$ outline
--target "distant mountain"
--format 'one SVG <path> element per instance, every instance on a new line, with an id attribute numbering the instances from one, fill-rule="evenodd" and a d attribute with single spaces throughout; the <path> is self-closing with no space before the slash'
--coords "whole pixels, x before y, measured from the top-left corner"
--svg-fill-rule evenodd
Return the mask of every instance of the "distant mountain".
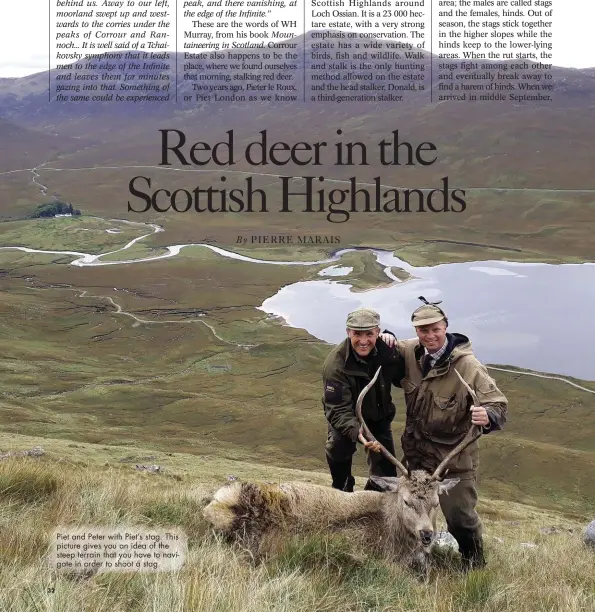
<path id="1" fill-rule="evenodd" d="M 404 103 L 332 103 L 303 101 L 303 79 L 297 79 L 297 103 L 253 102 L 225 103 L 207 101 L 193 105 L 172 102 L 135 104 L 109 103 L 61 103 L 48 100 L 48 82 L 56 79 L 57 71 L 41 73 L 17 79 L 0 79 L 0 115 L 12 122 L 50 134 L 61 134 L 60 145 L 69 148 L 61 139 L 72 136 L 81 143 L 93 140 L 95 145 L 88 150 L 79 145 L 76 166 L 155 164 L 160 137 L 157 129 L 174 128 L 184 130 L 193 141 L 220 138 L 226 130 L 235 129 L 240 146 L 265 128 L 278 140 L 336 140 L 338 128 L 342 130 L 344 138 L 376 143 L 398 129 L 411 142 L 432 141 L 439 147 L 439 161 L 431 167 L 381 168 L 384 176 L 409 185 L 435 185 L 451 171 L 460 185 L 482 187 L 595 188 L 593 169 L 593 147 L 587 135 L 595 132 L 595 71 L 553 67 L 552 73 L 553 102 L 481 102 L 439 101 L 438 76 L 440 60 L 433 56 L 433 104 L 429 90 L 409 92 Z M 311 76 L 321 49 L 312 46 L 321 40 L 309 34 L 295 39 L 298 58 L 292 61 L 300 72 L 306 63 L 306 82 Z M 165 65 L 171 83 L 175 83 L 175 69 L 177 61 L 179 75 L 176 93 L 179 100 L 193 92 L 192 81 L 182 79 L 183 54 L 171 54 Z M 39 147 L 31 145 L 31 135 L 22 138 L 16 133 L 3 138 L 5 150 L 17 149 L 45 160 Z M 361 180 L 371 179 L 380 172 L 373 164 L 357 168 Z M 198 65 L 229 63 L 226 55 L 223 59 L 193 60 L 197 73 L 206 71 Z M 338 178 L 349 178 L 354 168 L 334 166 L 331 173 Z M 431 57 L 428 52 L 415 62 L 428 75 Z M 289 164 L 282 171 L 303 174 L 303 168 Z M 389 49 L 385 41 L 379 41 L 381 53 Z M 250 70 L 255 75 L 251 83 L 257 83 L 260 70 Z M 239 162 L 237 169 L 251 169 L 246 163 Z M 251 48 L 250 52 L 260 55 L 263 50 Z"/>
<path id="2" fill-rule="evenodd" d="M 177 87 L 171 90 L 172 103 L 125 103 L 113 104 L 109 102 L 61 103 L 48 99 L 48 86 L 50 81 L 55 99 L 56 76 L 65 72 L 53 70 L 15 79 L 0 79 L 0 116 L 27 125 L 42 126 L 46 121 L 69 122 L 75 117 L 79 119 L 97 117 L 108 113 L 113 121 L 138 119 L 139 109 L 146 115 L 172 118 L 179 114 L 199 110 L 205 113 L 219 113 L 221 108 L 230 104 L 213 101 L 182 104 L 184 94 L 196 98 L 193 86 L 197 81 L 183 79 L 183 64 L 190 62 L 197 69 L 186 72 L 210 73 L 228 73 L 232 78 L 231 83 L 238 83 L 233 78 L 235 74 L 247 72 L 256 78 L 238 81 L 245 85 L 263 83 L 261 77 L 264 70 L 256 67 L 263 61 L 262 54 L 268 49 L 250 48 L 220 51 L 217 59 L 202 59 L 184 59 L 184 53 L 169 53 L 169 59 L 158 59 L 165 54 L 157 53 L 154 61 L 139 61 L 137 69 L 126 68 L 125 72 L 139 75 L 157 71 L 143 70 L 145 64 L 161 65 L 171 85 L 176 85 L 176 66 L 178 72 Z M 286 74 L 292 72 L 299 77 L 287 81 L 295 84 L 297 102 L 304 102 L 304 81 L 309 84 L 312 74 L 333 72 L 333 69 L 320 69 L 321 62 L 340 63 L 334 59 L 334 52 L 319 46 L 324 39 L 309 34 L 285 41 L 295 44 L 296 60 L 276 60 L 281 66 L 291 64 L 296 66 L 295 70 L 284 68 L 274 71 Z M 557 108 L 574 106 L 585 107 L 595 106 L 595 69 L 581 70 L 565 68 L 554 68 L 552 81 L 554 97 L 552 105 Z M 433 103 L 439 102 L 439 95 L 455 92 L 439 91 L 439 64 L 444 63 L 460 66 L 461 60 L 445 60 L 422 50 L 415 59 L 399 59 L 399 63 L 413 63 L 421 67 L 416 73 L 425 72 L 426 91 L 406 92 L 406 102 L 380 103 L 381 109 L 400 108 L 430 104 L 430 64 L 433 57 Z M 378 53 L 380 57 L 394 53 L 388 41 L 357 38 L 350 40 L 361 45 L 360 51 L 367 54 Z M 258 57 L 249 61 L 251 70 L 230 69 L 230 64 L 240 64 L 229 58 L 230 54 L 244 51 Z M 339 106 L 350 108 L 346 115 L 369 110 L 371 103 L 329 104 L 316 102 L 311 104 L 319 111 L 325 107 Z M 235 108 L 247 105 L 269 107 L 277 104 L 274 94 L 272 102 L 233 102 Z M 376 70 L 371 83 L 379 83 L 379 74 L 386 76 L 386 70 Z M 124 82 L 122 71 L 115 67 L 109 74 L 122 76 L 116 83 Z M 84 74 L 105 73 L 104 69 L 77 71 Z M 345 86 L 358 82 L 351 78 L 341 81 Z M 306 79 L 299 78 L 306 64 Z M 310 92 L 307 87 L 306 103 L 310 105 Z M 489 61 L 491 65 L 511 63 Z M 354 71 L 342 70 L 342 76 L 347 72 L 362 72 L 358 69 Z M 367 49 L 372 43 L 376 47 Z M 535 106 L 535 102 L 524 105 Z M 282 46 L 278 51 L 285 52 Z M 248 93 L 260 93 L 254 90 Z M 476 83 L 481 81 L 464 81 Z"/>

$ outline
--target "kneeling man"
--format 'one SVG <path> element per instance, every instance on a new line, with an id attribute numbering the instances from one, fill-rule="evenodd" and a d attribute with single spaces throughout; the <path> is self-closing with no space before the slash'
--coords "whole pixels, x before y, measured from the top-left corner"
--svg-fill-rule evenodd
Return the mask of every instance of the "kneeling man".
<path id="1" fill-rule="evenodd" d="M 328 425 L 328 437 L 326 445 L 326 457 L 332 476 L 332 487 L 352 493 L 355 481 L 352 475 L 352 457 L 356 450 L 357 441 L 362 443 L 366 450 L 370 476 L 397 477 L 395 466 L 380 453 L 377 442 L 369 442 L 363 438 L 355 412 L 355 404 L 362 389 L 370 382 L 380 365 L 383 369 L 374 386 L 366 395 L 362 407 L 362 415 L 373 435 L 390 453 L 395 454 L 391 425 L 395 415 L 395 409 L 391 395 L 391 384 L 398 384 L 404 375 L 404 362 L 396 349 L 388 347 L 379 337 L 380 318 L 377 312 L 369 309 L 360 309 L 348 314 L 346 325 L 347 338 L 332 350 L 323 365 L 323 406 Z M 364 489 L 381 490 L 369 478 Z"/>

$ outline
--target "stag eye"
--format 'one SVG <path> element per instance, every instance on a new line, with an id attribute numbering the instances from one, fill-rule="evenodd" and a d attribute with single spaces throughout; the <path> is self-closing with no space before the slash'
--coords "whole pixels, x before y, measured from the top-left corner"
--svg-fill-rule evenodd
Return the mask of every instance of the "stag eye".
<path id="1" fill-rule="evenodd" d="M 407 500 L 403 500 L 405 505 L 409 507 L 410 508 L 414 508 L 414 504 Z"/>

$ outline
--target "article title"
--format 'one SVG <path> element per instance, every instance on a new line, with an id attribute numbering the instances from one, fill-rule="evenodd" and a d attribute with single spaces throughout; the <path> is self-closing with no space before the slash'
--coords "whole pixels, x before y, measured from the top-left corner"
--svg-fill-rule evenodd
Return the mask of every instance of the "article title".
<path id="1" fill-rule="evenodd" d="M 205 213 L 264 213 L 274 210 L 280 213 L 300 212 L 326 215 L 328 222 L 339 223 L 348 221 L 354 213 L 462 212 L 466 209 L 465 190 L 449 188 L 449 176 L 442 177 L 440 187 L 407 188 L 383 185 L 381 175 L 362 183 L 355 175 L 343 180 L 326 178 L 314 172 L 298 176 L 281 174 L 280 169 L 289 164 L 303 167 L 404 166 L 432 166 L 438 158 L 436 145 L 430 142 L 413 143 L 400 139 L 399 130 L 394 130 L 373 146 L 358 141 L 312 142 L 274 142 L 264 129 L 244 147 L 236 147 L 233 129 L 225 132 L 226 137 L 217 142 L 200 141 L 190 144 L 184 132 L 176 129 L 161 129 L 161 166 L 199 167 L 206 176 L 211 171 L 220 173 L 217 186 L 200 184 L 188 189 L 167 189 L 157 185 L 150 177 L 136 176 L 129 181 L 129 192 L 134 199 L 128 201 L 128 211 L 139 213 L 150 211 L 165 213 L 169 211 Z M 238 174 L 242 175 L 242 187 L 226 188 L 228 177 L 218 168 L 229 168 L 236 182 Z M 240 161 L 252 167 L 254 171 L 232 170 Z M 265 186 L 267 190 L 256 186 L 259 180 Z M 335 132 L 341 137 L 340 129 Z"/>

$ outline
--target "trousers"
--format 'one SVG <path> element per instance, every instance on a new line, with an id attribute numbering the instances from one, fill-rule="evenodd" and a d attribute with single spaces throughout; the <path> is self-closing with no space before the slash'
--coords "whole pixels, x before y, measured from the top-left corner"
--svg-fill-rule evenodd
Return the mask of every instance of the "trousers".
<path id="1" fill-rule="evenodd" d="M 483 530 L 481 522 L 475 509 L 478 499 L 475 473 L 452 476 L 460 478 L 460 482 L 447 493 L 440 495 L 440 505 L 447 522 L 448 530 L 457 541 L 462 558 L 463 568 L 468 569 L 482 568 L 486 564 L 483 547 Z"/>
<path id="2" fill-rule="evenodd" d="M 325 447 L 327 462 L 329 466 L 332 480 L 332 487 L 338 489 L 352 492 L 355 481 L 352 475 L 352 459 L 358 445 L 328 423 L 328 435 Z M 396 467 L 380 453 L 366 451 L 366 459 L 370 475 L 392 477 L 397 477 Z M 368 427 L 376 439 L 394 456 L 395 450 L 390 421 L 369 421 Z M 376 486 L 369 480 L 365 488 L 375 490 Z"/>
<path id="3" fill-rule="evenodd" d="M 460 482 L 448 492 L 439 496 L 441 509 L 446 520 L 449 532 L 456 537 L 455 532 L 469 532 L 480 538 L 482 534 L 482 524 L 476 511 L 476 507 L 478 498 L 476 476 L 474 473 L 453 475 L 453 478 L 460 477 Z"/>

